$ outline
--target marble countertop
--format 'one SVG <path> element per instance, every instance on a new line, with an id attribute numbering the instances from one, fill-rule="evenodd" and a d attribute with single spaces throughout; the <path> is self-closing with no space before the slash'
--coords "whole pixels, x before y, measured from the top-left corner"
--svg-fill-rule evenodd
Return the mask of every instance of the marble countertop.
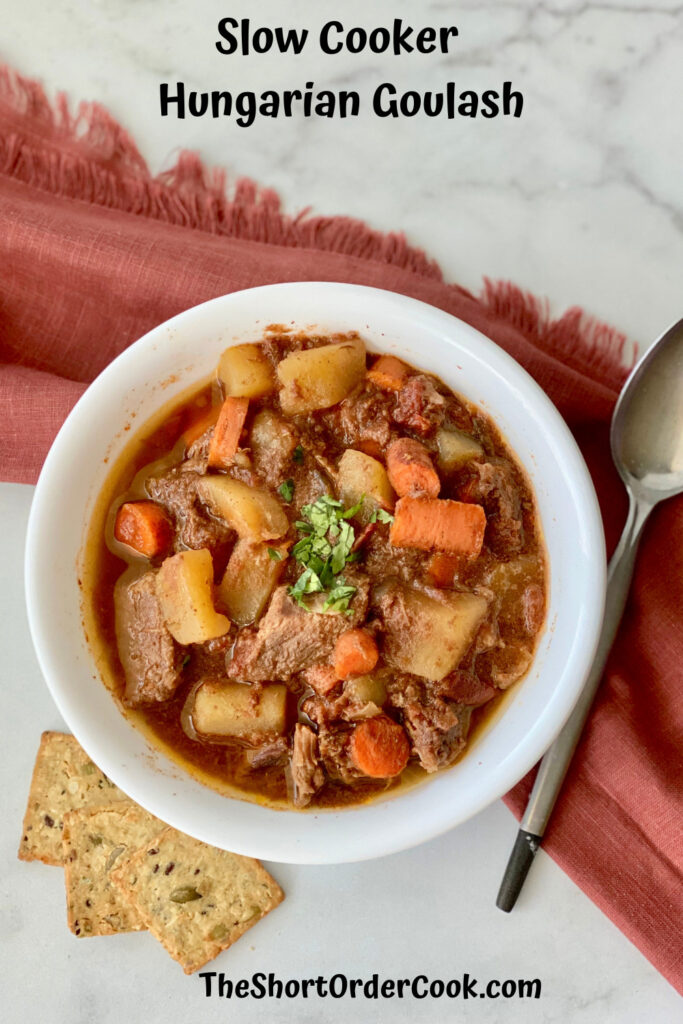
<path id="1" fill-rule="evenodd" d="M 74 99 L 99 99 L 131 131 L 154 172 L 170 166 L 180 147 L 196 149 L 206 161 L 277 189 L 289 213 L 310 206 L 316 213 L 356 215 L 378 229 L 400 230 L 439 261 L 447 277 L 477 291 L 484 276 L 508 279 L 548 299 L 554 313 L 576 304 L 617 326 L 643 347 L 682 312 L 680 280 L 683 261 L 683 135 L 674 98 L 682 80 L 683 9 L 678 1 L 489 0 L 332 3 L 328 0 L 188 3 L 121 0 L 22 1 L 3 10 L 2 58 L 25 74 L 41 78 L 51 94 L 61 87 Z M 3 865 L 3 1019 L 15 1022 L 161 1020 L 307 1021 L 560 1021 L 619 1024 L 674 1020 L 681 1004 L 673 989 L 542 852 L 513 915 L 502 915 L 493 904 L 516 825 L 501 803 L 490 808 L 465 825 L 418 849 L 370 863 L 326 868 L 272 867 L 289 899 L 214 966 L 235 978 L 271 970 L 283 979 L 327 974 L 454 977 L 466 972 L 481 978 L 541 978 L 540 1000 L 363 1003 L 349 999 L 270 1002 L 206 1000 L 201 979 L 187 978 L 147 934 L 80 942 L 66 930 L 60 870 L 15 860 L 24 803 L 40 731 L 62 725 L 33 656 L 23 605 L 22 552 L 31 488 L 0 484 L 0 619 L 6 723 L 0 787 Z M 510 79 L 526 96 L 523 118 L 465 121 L 376 119 L 259 121 L 246 130 L 229 120 L 159 118 L 158 83 L 180 81 L 194 89 L 293 89 L 312 79 L 318 88 L 355 88 L 367 97 L 381 80 L 406 89 L 437 89 L 450 79 L 462 88 L 485 89 Z M 313 44 L 300 55 L 223 56 L 215 50 L 216 24 L 224 16 L 251 17 L 253 24 L 309 27 L 312 37 L 329 18 L 372 27 L 401 16 L 414 26 L 458 24 L 460 35 L 448 56 L 322 55 Z"/>

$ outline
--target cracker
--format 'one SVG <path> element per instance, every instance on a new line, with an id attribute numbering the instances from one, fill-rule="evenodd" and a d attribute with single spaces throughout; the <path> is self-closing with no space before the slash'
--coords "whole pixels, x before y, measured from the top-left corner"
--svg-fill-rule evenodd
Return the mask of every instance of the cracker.
<path id="1" fill-rule="evenodd" d="M 69 811 L 64 816 L 64 827 L 62 833 L 68 926 L 74 934 L 81 937 L 145 930 L 145 926 L 136 910 L 110 881 L 109 875 L 113 866 L 120 867 L 125 860 L 164 827 L 164 823 L 133 803 L 119 801 L 109 807 Z"/>
<path id="2" fill-rule="evenodd" d="M 284 894 L 278 885 L 258 861 L 214 848 L 167 827 L 111 874 L 112 880 L 137 910 L 149 930 L 182 966 L 186 974 L 193 973 L 235 942 L 240 936 L 282 901 Z"/>
<path id="3" fill-rule="evenodd" d="M 34 768 L 18 855 L 23 861 L 39 860 L 46 864 L 59 865 L 63 864 L 62 839 L 63 816 L 68 811 L 80 808 L 107 805 L 127 797 L 96 766 L 84 752 L 73 736 L 57 732 L 43 732 Z"/>

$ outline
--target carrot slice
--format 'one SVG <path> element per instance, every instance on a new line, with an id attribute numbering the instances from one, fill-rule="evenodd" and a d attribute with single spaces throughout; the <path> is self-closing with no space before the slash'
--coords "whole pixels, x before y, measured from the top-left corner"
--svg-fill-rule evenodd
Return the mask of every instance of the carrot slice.
<path id="1" fill-rule="evenodd" d="M 442 588 L 452 586 L 454 582 L 454 577 L 456 572 L 462 563 L 462 556 L 441 552 L 437 552 L 431 556 L 428 564 L 427 573 L 429 580 L 434 586 Z"/>
<path id="2" fill-rule="evenodd" d="M 202 435 L 206 430 L 215 425 L 219 415 L 221 407 L 216 404 L 203 411 L 194 419 L 190 423 L 183 432 L 182 437 L 187 448 Z"/>
<path id="3" fill-rule="evenodd" d="M 114 530 L 115 539 L 149 558 L 165 554 L 170 548 L 173 538 L 173 526 L 161 506 L 151 501 L 139 501 L 137 502 L 127 502 L 121 505 L 117 511 Z"/>
<path id="4" fill-rule="evenodd" d="M 412 494 L 424 494 L 429 497 L 437 498 L 441 487 L 441 481 L 433 465 L 427 449 L 419 441 L 404 437 L 392 442 L 387 449 L 386 464 L 389 480 L 400 498 Z"/>
<path id="5" fill-rule="evenodd" d="M 372 778 L 388 778 L 398 775 L 405 767 L 410 755 L 410 745 L 403 727 L 386 716 L 377 716 L 360 723 L 353 732 L 350 743 L 350 752 L 353 763 L 362 773 Z"/>
<path id="6" fill-rule="evenodd" d="M 383 390 L 390 390 L 399 391 L 410 371 L 408 366 L 396 357 L 389 355 L 381 355 L 367 372 L 367 378 Z"/>
<path id="7" fill-rule="evenodd" d="M 364 629 L 352 629 L 340 635 L 335 645 L 335 670 L 338 679 L 345 679 L 351 675 L 368 673 L 376 666 L 378 658 L 378 649 L 374 640 Z"/>
<path id="8" fill-rule="evenodd" d="M 486 525 L 486 516 L 482 506 L 444 499 L 406 496 L 400 499 L 397 503 L 390 532 L 390 541 L 394 546 L 416 548 L 420 550 L 433 550 L 465 555 L 475 559 L 481 551 Z"/>
<path id="9" fill-rule="evenodd" d="M 208 465 L 214 468 L 227 468 L 230 464 L 237 451 L 241 434 L 247 414 L 249 399 L 241 397 L 228 397 L 222 404 L 210 443 L 208 458 Z"/>

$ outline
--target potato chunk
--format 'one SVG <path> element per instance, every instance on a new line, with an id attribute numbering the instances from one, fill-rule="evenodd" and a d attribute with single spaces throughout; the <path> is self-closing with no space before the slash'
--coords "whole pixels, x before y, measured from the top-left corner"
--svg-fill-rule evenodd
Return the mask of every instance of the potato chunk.
<path id="1" fill-rule="evenodd" d="M 218 366 L 218 375 L 223 384 L 226 396 L 251 398 L 266 395 L 274 389 L 274 377 L 271 365 L 259 344 L 243 344 L 227 348 L 221 355 Z"/>
<path id="2" fill-rule="evenodd" d="M 268 491 L 254 487 L 226 476 L 206 476 L 197 485 L 198 494 L 208 505 L 213 513 L 222 519 L 242 537 L 257 542 L 278 538 L 287 532 L 289 525 L 287 518 L 278 500 Z"/>
<path id="3" fill-rule="evenodd" d="M 469 593 L 438 594 L 432 597 L 422 592 L 397 586 L 386 587 L 380 599 L 380 609 L 386 631 L 384 642 L 384 657 L 389 665 L 402 671 L 439 681 L 456 668 L 470 645 L 479 626 L 486 615 L 488 604 L 485 597 Z"/>
<path id="4" fill-rule="evenodd" d="M 365 500 L 359 516 L 360 520 L 367 519 L 377 507 L 392 509 L 394 505 L 395 495 L 384 466 L 376 459 L 362 452 L 352 449 L 347 449 L 340 459 L 338 469 L 338 487 L 341 500 L 347 508 L 353 506 L 364 496 Z"/>
<path id="5" fill-rule="evenodd" d="M 469 435 L 455 428 L 441 429 L 437 432 L 436 438 L 438 450 L 438 465 L 444 472 L 449 472 L 459 468 L 471 459 L 483 455 L 483 448 L 476 440 Z"/>
<path id="6" fill-rule="evenodd" d="M 387 692 L 385 683 L 379 674 L 366 674 L 349 678 L 344 684 L 344 693 L 351 700 L 360 704 L 373 703 L 380 707 L 386 702 Z"/>
<path id="7" fill-rule="evenodd" d="M 182 551 L 164 560 L 156 577 L 156 593 L 167 628 L 176 641 L 181 644 L 201 643 L 225 634 L 230 629 L 230 621 L 226 616 L 216 612 L 213 602 L 213 567 L 211 553 L 206 549 Z"/>
<path id="8" fill-rule="evenodd" d="M 329 407 L 341 401 L 365 376 L 365 350 L 361 340 L 352 338 L 342 342 L 291 353 L 277 365 L 277 374 L 281 385 L 280 400 L 283 411 L 290 415 Z"/>
<path id="9" fill-rule="evenodd" d="M 292 429 L 277 413 L 270 409 L 263 409 L 255 415 L 251 429 L 250 443 L 257 461 L 263 462 L 267 460 L 278 465 L 283 465 L 290 461 L 297 444 L 297 439 Z"/>
<path id="10" fill-rule="evenodd" d="M 218 590 L 221 599 L 231 620 L 240 627 L 251 623 L 258 619 L 276 584 L 285 565 L 288 547 L 287 543 L 273 547 L 262 544 L 254 544 L 242 537 L 235 545 Z"/>
<path id="11" fill-rule="evenodd" d="M 285 729 L 286 686 L 280 684 L 266 685 L 256 694 L 252 686 L 218 680 L 205 680 L 195 691 L 188 709 L 194 731 L 203 736 L 239 737 L 245 739 L 271 734 L 282 734 Z"/>

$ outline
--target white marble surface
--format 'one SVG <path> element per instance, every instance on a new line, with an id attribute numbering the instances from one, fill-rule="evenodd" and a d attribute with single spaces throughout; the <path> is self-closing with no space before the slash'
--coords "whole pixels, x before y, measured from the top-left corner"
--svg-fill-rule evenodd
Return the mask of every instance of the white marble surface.
<path id="1" fill-rule="evenodd" d="M 600 0 L 417 2 L 303 0 L 188 4 L 175 0 L 3 1 L 0 55 L 26 74 L 41 77 L 51 93 L 61 86 L 75 99 L 100 99 L 131 130 L 154 171 L 168 166 L 180 146 L 196 148 L 207 161 L 276 188 L 291 213 L 309 205 L 318 213 L 356 215 L 382 230 L 399 228 L 441 262 L 447 277 L 476 290 L 483 276 L 506 277 L 548 298 L 557 312 L 577 302 L 644 344 L 680 314 L 683 255 L 683 138 L 676 96 L 680 90 L 683 8 L 677 0 Z M 494 908 L 495 891 L 516 827 L 500 803 L 444 837 L 416 850 L 372 863 L 334 868 L 273 867 L 289 896 L 285 904 L 215 965 L 237 979 L 263 969 L 285 978 L 342 972 L 351 977 L 472 974 L 480 978 L 541 978 L 544 992 L 538 1001 L 414 1002 L 231 1002 L 204 999 L 202 981 L 186 978 L 148 935 L 78 941 L 66 931 L 60 870 L 14 859 L 30 770 L 41 729 L 61 726 L 32 654 L 23 605 L 20 561 L 31 489 L 0 484 L 0 625 L 6 726 L 1 770 L 3 1019 L 14 1022 L 212 1021 L 440 1021 L 457 1020 L 636 1024 L 677 1019 L 681 1002 L 667 983 L 544 854 L 540 855 L 515 913 L 506 917 Z M 488 88 L 507 78 L 525 93 L 526 109 L 520 121 L 379 121 L 368 114 L 353 121 L 262 121 L 246 130 L 229 121 L 160 119 L 157 112 L 158 82 L 182 79 L 193 89 L 293 88 L 312 78 L 319 87 L 356 88 L 367 98 L 378 81 L 391 80 L 406 88 L 437 88 L 450 77 L 462 88 Z M 370 26 L 386 23 L 400 15 L 413 24 L 459 25 L 460 37 L 449 57 L 320 56 L 313 31 L 329 18 Z M 311 40 L 301 56 L 222 57 L 214 47 L 219 16 L 311 28 Z"/>

